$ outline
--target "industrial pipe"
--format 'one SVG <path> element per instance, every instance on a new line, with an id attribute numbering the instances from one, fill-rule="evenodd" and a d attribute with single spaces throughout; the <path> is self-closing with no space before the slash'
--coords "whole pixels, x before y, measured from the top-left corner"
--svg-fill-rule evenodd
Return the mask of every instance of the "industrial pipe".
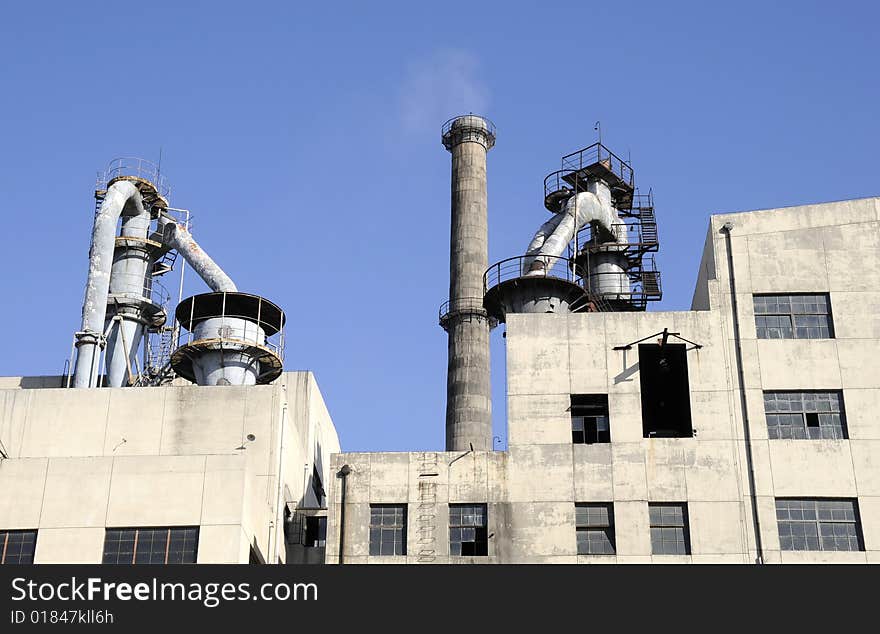
<path id="1" fill-rule="evenodd" d="M 563 210 L 541 226 L 530 243 L 526 253 L 529 257 L 524 260 L 524 274 L 543 274 L 543 270 L 535 271 L 532 264 L 542 256 L 548 256 L 555 259 L 561 256 L 578 231 L 591 222 L 596 222 L 608 232 L 614 235 L 616 225 L 620 225 L 620 220 L 610 201 L 602 201 L 596 193 L 585 191 L 570 197 L 567 201 Z"/>
<path id="2" fill-rule="evenodd" d="M 114 183 L 108 188 L 101 206 L 95 218 L 89 257 L 89 271 L 86 292 L 82 312 L 82 323 L 80 331 L 76 333 L 77 356 L 74 373 L 74 388 L 95 387 L 98 381 L 99 347 L 103 345 L 103 337 L 115 243 L 117 222 L 121 216 L 139 218 L 134 224 L 143 226 L 143 217 L 149 224 L 149 213 L 144 208 L 141 194 L 131 181 L 121 180 Z"/>
<path id="3" fill-rule="evenodd" d="M 236 292 L 237 288 L 234 282 L 198 244 L 187 229 L 183 226 L 164 216 L 160 216 L 159 220 L 163 243 L 177 251 L 214 292 Z"/>

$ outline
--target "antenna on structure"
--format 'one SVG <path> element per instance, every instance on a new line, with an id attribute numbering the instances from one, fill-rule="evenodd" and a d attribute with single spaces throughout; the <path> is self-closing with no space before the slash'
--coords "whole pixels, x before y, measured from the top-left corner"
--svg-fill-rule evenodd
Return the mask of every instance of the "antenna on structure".
<path id="1" fill-rule="evenodd" d="M 159 156 L 157 166 L 157 181 L 161 173 L 162 151 L 162 147 L 160 146 L 159 152 Z"/>
<path id="2" fill-rule="evenodd" d="M 602 140 L 601 121 L 596 121 L 594 128 L 595 131 L 598 131 L 598 141 L 601 146 Z"/>

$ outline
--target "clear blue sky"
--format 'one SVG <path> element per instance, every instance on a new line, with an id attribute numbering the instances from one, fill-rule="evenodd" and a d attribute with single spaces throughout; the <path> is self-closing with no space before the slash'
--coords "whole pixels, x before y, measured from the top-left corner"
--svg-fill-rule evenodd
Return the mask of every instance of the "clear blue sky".
<path id="1" fill-rule="evenodd" d="M 400 2 L 143 2 L 7 2 L 0 25 L 0 148 L 3 259 L 0 375 L 60 374 L 79 320 L 91 230 L 94 173 L 116 155 L 159 157 L 174 188 L 171 204 L 194 210 L 196 237 L 245 291 L 261 294 L 284 306 L 288 316 L 286 368 L 314 370 L 346 450 L 442 449 L 445 399 L 446 335 L 436 324 L 438 306 L 448 295 L 449 156 L 439 142 L 440 125 L 450 116 L 471 110 L 489 116 L 498 126 L 498 143 L 489 156 L 490 262 L 519 254 L 547 213 L 542 206 L 542 180 L 564 154 L 594 141 L 593 122 L 601 119 L 605 143 L 624 157 L 630 151 L 638 185 L 654 188 L 660 231 L 665 310 L 688 309 L 709 214 L 880 195 L 877 149 L 880 136 L 877 30 L 880 8 L 870 2 L 535 2 Z M 504 437 L 503 339 L 493 333 L 495 433 Z M 203 284 L 190 275 L 188 293 L 203 292 Z"/>

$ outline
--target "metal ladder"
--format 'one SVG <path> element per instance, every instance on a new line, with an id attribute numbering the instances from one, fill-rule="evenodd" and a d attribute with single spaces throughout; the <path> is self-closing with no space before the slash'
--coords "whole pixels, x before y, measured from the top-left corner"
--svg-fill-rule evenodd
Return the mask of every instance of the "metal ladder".
<path id="1" fill-rule="evenodd" d="M 422 452 L 419 457 L 418 474 L 418 514 L 417 518 L 418 548 L 417 563 L 430 563 L 436 560 L 435 530 L 436 526 L 437 484 L 434 480 L 439 474 L 438 469 L 438 456 L 436 452 Z"/>

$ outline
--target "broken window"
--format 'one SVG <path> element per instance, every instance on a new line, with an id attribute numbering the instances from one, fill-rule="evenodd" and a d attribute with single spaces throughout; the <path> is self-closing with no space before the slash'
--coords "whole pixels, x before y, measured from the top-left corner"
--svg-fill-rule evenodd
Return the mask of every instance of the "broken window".
<path id="1" fill-rule="evenodd" d="M 653 344 L 640 344 L 638 348 L 639 352 L 639 366 L 643 428 L 643 437 L 693 437 L 691 415 L 686 346 L 682 344 L 667 344 L 663 345 Z"/>
<path id="2" fill-rule="evenodd" d="M 377 556 L 406 555 L 406 506 L 402 505 L 380 504 L 382 505 L 371 505 L 370 510 L 371 515 L 370 522 L 370 556 Z"/>
<path id="3" fill-rule="evenodd" d="M 578 555 L 606 555 L 615 554 L 615 538 L 613 518 L 613 505 L 609 503 L 577 503 L 575 507 L 576 521 L 577 551 Z"/>
<path id="4" fill-rule="evenodd" d="M 688 522 L 687 507 L 686 503 L 649 503 L 649 512 L 652 553 L 656 555 L 670 554 L 675 555 L 685 555 L 690 554 L 690 548 Z"/>
<path id="5" fill-rule="evenodd" d="M 36 530 L 11 530 L 9 531 L 0 531 L 0 564 L 32 564 L 33 562 L 37 532 Z"/>
<path id="6" fill-rule="evenodd" d="M 572 442 L 579 444 L 606 443 L 610 442 L 610 429 L 608 411 L 608 398 L 606 394 L 597 395 L 571 395 L 571 404 L 570 408 L 572 429 Z"/>
<path id="7" fill-rule="evenodd" d="M 771 439 L 847 439 L 842 395 L 841 391 L 765 391 L 764 396 L 765 414 L 768 427 L 768 434 Z"/>
<path id="8" fill-rule="evenodd" d="M 317 548 L 326 546 L 327 516 L 306 516 L 304 520 L 302 545 L 307 548 Z"/>
<path id="9" fill-rule="evenodd" d="M 485 504 L 449 504 L 450 545 L 450 556 L 488 556 L 487 524 L 487 508 Z"/>
<path id="10" fill-rule="evenodd" d="M 834 337 L 829 298 L 827 292 L 817 294 L 797 294 L 753 295 L 757 338 L 762 339 L 808 338 L 813 339 Z"/>
<path id="11" fill-rule="evenodd" d="M 856 499 L 776 499 L 776 510 L 781 550 L 810 551 L 864 551 Z"/>

